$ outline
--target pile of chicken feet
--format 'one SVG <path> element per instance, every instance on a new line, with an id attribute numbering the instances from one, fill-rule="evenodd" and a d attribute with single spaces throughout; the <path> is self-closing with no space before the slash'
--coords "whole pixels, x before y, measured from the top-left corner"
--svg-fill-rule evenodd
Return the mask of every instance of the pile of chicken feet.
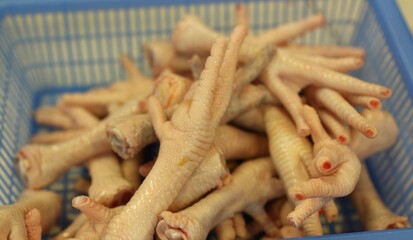
<path id="1" fill-rule="evenodd" d="M 129 79 L 82 93 L 63 94 L 56 106 L 42 106 L 34 115 L 38 123 L 55 127 L 60 130 L 35 135 L 30 143 L 19 150 L 16 160 L 20 174 L 25 180 L 27 189 L 16 204 L 0 207 L 0 239 L 38 239 L 54 224 L 61 208 L 59 196 L 52 192 L 40 190 L 56 180 L 72 167 L 82 165 L 88 168 L 91 180 L 80 179 L 78 185 L 86 194 L 74 198 L 71 205 L 82 212 L 68 228 L 62 231 L 55 239 L 154 239 L 205 239 L 214 231 L 218 239 L 249 239 L 264 235 L 271 238 L 281 238 L 322 235 L 320 213 L 331 223 L 339 213 L 333 198 L 351 195 L 366 230 L 374 230 L 409 227 L 408 218 L 394 214 L 383 204 L 371 181 L 363 161 L 371 155 L 390 147 L 397 140 L 398 128 L 393 117 L 381 109 L 381 101 L 390 97 L 391 90 L 383 86 L 363 81 L 344 73 L 363 67 L 364 61 L 364 50 L 352 47 L 296 45 L 291 42 L 309 31 L 322 27 L 325 21 L 323 15 L 316 15 L 269 30 L 256 36 L 249 33 L 246 7 L 241 4 L 236 7 L 236 26 L 228 38 L 207 27 L 198 17 L 186 16 L 176 26 L 171 41 L 158 41 L 145 44 L 143 49 L 154 79 L 144 76 L 126 55 L 120 58 Z M 156 159 L 145 159 L 143 152 L 150 144 L 161 142 Z M 355 107 L 365 108 L 360 114 Z"/>

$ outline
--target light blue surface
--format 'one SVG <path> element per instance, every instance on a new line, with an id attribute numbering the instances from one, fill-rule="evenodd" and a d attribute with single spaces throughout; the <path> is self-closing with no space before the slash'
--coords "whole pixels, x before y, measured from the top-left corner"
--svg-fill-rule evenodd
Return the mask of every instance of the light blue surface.
<path id="1" fill-rule="evenodd" d="M 223 33 L 229 32 L 233 26 L 233 9 L 235 1 L 222 2 L 217 0 L 169 1 L 165 0 L 145 1 L 59 0 L 19 1 L 0 1 L 0 204 L 7 204 L 15 201 L 23 187 L 14 170 L 14 156 L 20 147 L 27 143 L 31 135 L 40 129 L 32 120 L 32 110 L 41 105 L 53 103 L 62 92 L 84 90 L 90 87 L 105 84 L 124 77 L 117 60 L 120 54 L 127 52 L 136 59 L 140 66 L 145 67 L 140 47 L 142 43 L 151 39 L 168 38 L 176 22 L 187 12 L 198 15 L 209 25 Z M 353 74 L 364 80 L 375 82 L 391 87 L 394 96 L 384 103 L 384 108 L 394 114 L 401 128 L 399 140 L 393 148 L 370 159 L 368 163 L 372 177 L 385 203 L 396 213 L 406 215 L 413 220 L 413 110 L 412 106 L 413 86 L 413 40 L 394 1 L 324 0 L 309 1 L 299 0 L 274 1 L 245 1 L 252 17 L 251 26 L 256 32 L 293 20 L 297 20 L 322 10 L 327 18 L 327 28 L 305 35 L 300 43 L 337 44 L 349 44 L 364 47 L 367 53 L 366 66 Z M 70 199 L 76 195 L 73 184 L 78 176 L 84 174 L 84 170 L 78 168 L 69 172 L 50 188 L 62 194 L 64 200 L 63 215 L 59 222 L 59 226 L 65 226 L 77 214 L 70 206 Z M 336 223 L 324 227 L 327 232 L 355 231 L 360 229 L 360 224 L 348 199 L 343 199 L 340 206 L 342 214 Z M 391 231 L 329 235 L 322 238 L 332 239 L 413 239 L 413 233 L 411 229 Z"/>

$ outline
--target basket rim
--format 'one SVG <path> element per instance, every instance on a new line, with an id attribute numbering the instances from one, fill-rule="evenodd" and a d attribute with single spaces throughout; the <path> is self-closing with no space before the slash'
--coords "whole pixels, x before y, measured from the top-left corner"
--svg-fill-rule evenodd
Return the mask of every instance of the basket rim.
<path id="1" fill-rule="evenodd" d="M 405 81 L 410 96 L 413 96 L 413 65 L 410 64 L 413 62 L 413 37 L 407 25 L 407 23 L 403 17 L 397 4 L 395 1 L 381 1 L 369 0 L 370 5 L 376 14 L 378 23 L 380 25 L 387 43 L 398 67 L 400 75 Z"/>

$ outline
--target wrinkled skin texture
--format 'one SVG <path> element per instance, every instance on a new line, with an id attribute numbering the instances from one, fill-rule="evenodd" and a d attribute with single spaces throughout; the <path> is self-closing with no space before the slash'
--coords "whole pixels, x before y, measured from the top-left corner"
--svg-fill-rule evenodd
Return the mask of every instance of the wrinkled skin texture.
<path id="1" fill-rule="evenodd" d="M 76 234 L 75 239 L 80 240 L 99 240 L 102 238 L 102 234 L 106 228 L 110 220 L 113 216 L 117 214 L 122 210 L 123 206 L 118 207 L 114 208 L 108 208 L 101 204 L 86 196 L 77 196 L 72 201 L 72 206 L 76 208 L 82 212 L 86 216 L 87 220 L 85 224 L 78 230 Z"/>
<path id="2" fill-rule="evenodd" d="M 58 104 L 60 106 L 78 106 L 86 109 L 100 117 L 104 117 L 108 115 L 108 110 L 110 105 L 121 105 L 127 103 L 127 101 L 137 96 L 145 97 L 150 94 L 153 87 L 154 81 L 153 81 L 142 74 L 134 65 L 127 55 L 122 55 L 120 61 L 120 62 L 127 73 L 129 79 L 121 81 L 118 81 L 106 87 L 96 88 L 84 93 L 79 93 L 65 94 L 59 99 Z"/>
<path id="3" fill-rule="evenodd" d="M 34 191 L 26 190 L 22 195 L 20 200 L 12 205 L 8 205 L 0 206 L 0 239 L 21 240 L 41 240 L 41 233 L 47 233 L 55 223 L 60 212 L 61 207 L 60 198 L 57 194 L 47 191 Z"/>
<path id="4" fill-rule="evenodd" d="M 329 88 L 341 92 L 368 96 L 380 98 L 388 98 L 391 94 L 391 90 L 385 87 L 376 84 L 365 82 L 353 77 L 329 69 L 313 63 L 307 60 L 298 58 L 286 50 L 278 49 L 276 56 L 272 60 L 261 75 L 260 79 L 267 87 L 274 96 L 282 102 L 293 119 L 296 125 L 298 133 L 302 136 L 309 136 L 310 130 L 302 115 L 302 111 L 303 103 L 298 94 L 304 88 L 308 86 L 315 86 Z M 352 119 L 347 120 L 351 122 Z"/>
<path id="5" fill-rule="evenodd" d="M 151 239 L 160 213 L 168 208 L 207 152 L 215 136 L 215 132 L 230 101 L 239 49 L 246 33 L 244 28 L 240 27 L 235 29 L 228 42 L 220 37 L 211 50 L 211 56 L 207 61 L 198 86 L 194 91 L 192 100 L 186 100 L 182 102 L 172 116 L 171 121 L 166 121 L 166 116 L 159 101 L 154 98 L 149 99 L 149 109 L 157 136 L 161 139 L 161 144 L 158 158 L 153 168 L 131 200 L 120 213 L 111 220 L 105 232 L 103 239 Z M 150 199 L 163 199 L 155 203 Z M 151 198 L 144 197 L 150 194 Z M 181 173 L 176 176 L 176 172 Z"/>
<path id="6" fill-rule="evenodd" d="M 156 141 L 157 140 L 149 114 L 135 114 L 132 116 L 128 116 L 117 118 L 107 125 L 107 136 L 113 150 L 124 159 L 132 158 L 147 145 Z M 191 85 L 190 80 L 175 74 L 166 69 L 160 75 L 155 83 L 152 95 L 159 99 L 164 109 L 168 108 L 168 115 L 172 115 L 174 109 L 171 107 L 181 102 L 185 94 Z M 147 100 L 140 102 L 141 113 L 147 113 Z"/>
<path id="7" fill-rule="evenodd" d="M 131 100 L 131 108 L 128 103 L 111 114 L 98 124 L 96 123 L 91 124 L 92 120 L 87 121 L 90 128 L 83 133 L 66 141 L 50 145 L 30 144 L 23 147 L 17 154 L 17 162 L 20 173 L 27 183 L 28 188 L 37 189 L 43 187 L 52 182 L 62 175 L 66 170 L 73 166 L 78 165 L 83 163 L 92 157 L 109 152 L 112 149 L 106 137 L 106 128 L 116 122 L 121 120 L 124 115 L 128 116 L 134 113 L 140 113 L 141 109 L 137 107 L 138 103 L 149 94 L 159 97 L 162 105 L 166 107 L 177 102 L 181 101 L 189 85 L 189 80 L 173 74 L 169 72 L 165 72 L 156 80 L 155 84 L 151 81 L 152 93 L 143 95 L 139 95 L 139 98 Z M 76 148 L 78 151 L 71 151 Z M 156 140 L 156 136 L 153 136 L 154 139 Z"/>
<path id="8" fill-rule="evenodd" d="M 340 164 L 344 162 L 357 160 L 357 156 L 353 153 L 349 147 L 345 145 L 340 143 L 336 140 L 331 139 L 330 137 L 324 129 L 314 109 L 306 105 L 305 105 L 303 110 L 303 114 L 306 120 L 310 127 L 311 131 L 311 135 L 314 143 L 313 148 L 314 160 L 315 167 L 318 172 L 323 175 L 330 175 L 335 172 Z"/>
<path id="9" fill-rule="evenodd" d="M 277 179 L 272 177 L 273 171 L 268 158 L 263 158 L 245 162 L 235 170 L 229 183 L 221 188 L 216 190 L 195 204 L 177 213 L 173 213 L 166 211 L 161 213 L 159 222 L 156 229 L 159 239 L 205 239 L 210 230 L 223 221 L 237 212 L 248 209 L 258 204 L 263 204 L 270 199 L 283 195 L 282 183 Z M 242 199 L 238 196 L 244 196 Z"/>
<path id="10" fill-rule="evenodd" d="M 256 37 L 254 36 L 249 36 L 240 51 L 240 61 L 247 61 L 255 57 L 256 52 L 260 50 L 263 45 L 271 44 L 272 45 L 282 45 L 306 32 L 322 26 L 324 22 L 324 17 L 321 15 L 315 15 L 303 20 L 279 26 L 278 27 L 265 32 Z M 204 56 L 208 54 L 209 50 L 218 34 L 214 31 L 206 26 L 200 19 L 194 16 L 187 16 L 177 24 L 172 37 L 172 42 L 177 52 L 190 56 L 196 54 L 200 56 Z M 245 8 L 242 6 L 236 9 L 237 16 L 237 22 L 238 22 L 245 27 L 248 27 L 248 17 L 246 14 Z M 197 42 L 193 40 L 197 38 Z"/>
<path id="11" fill-rule="evenodd" d="M 268 107 L 264 109 L 264 116 L 270 147 L 270 152 L 273 165 L 277 170 L 284 184 L 286 191 L 290 192 L 293 187 L 299 184 L 303 184 L 311 178 L 303 161 L 304 158 L 313 158 L 311 145 L 307 139 L 299 136 L 296 131 L 293 123 L 286 113 L 281 108 L 273 107 Z M 306 234 L 311 236 L 322 235 L 322 230 L 320 220 L 317 211 L 324 205 L 326 200 L 322 198 L 306 199 L 297 199 L 290 196 L 289 199 L 293 202 L 296 207 L 296 216 L 288 219 L 291 224 L 297 227 L 304 225 L 304 230 Z"/>
<path id="12" fill-rule="evenodd" d="M 314 109 L 306 105 L 303 109 L 304 117 L 309 124 L 312 132 L 312 137 L 315 143 L 314 149 L 316 169 L 320 172 L 321 176 L 309 180 L 305 182 L 298 183 L 289 190 L 289 196 L 295 199 L 322 198 L 331 198 L 349 195 L 354 189 L 359 177 L 361 167 L 360 162 L 356 155 L 346 146 L 333 141 L 329 137 L 322 127 L 319 119 Z M 325 164 L 326 162 L 331 164 Z"/>
<path id="13" fill-rule="evenodd" d="M 262 75 L 261 79 L 273 94 L 284 104 L 296 123 L 297 129 L 301 136 L 307 136 L 310 132 L 301 114 L 302 104 L 297 93 L 306 86 L 311 85 L 330 87 L 344 92 L 383 98 L 389 97 L 391 93 L 389 89 L 374 84 L 363 82 L 355 78 L 333 71 L 334 69 L 339 70 L 353 70 L 361 67 L 363 63 L 362 59 L 355 58 L 335 60 L 327 59 L 320 57 L 317 59 L 295 53 L 290 53 L 284 49 L 279 49 L 272 61 Z M 190 16 L 178 23 L 173 35 L 172 41 L 176 49 L 183 54 L 193 54 L 204 55 L 209 49 L 218 34 L 206 26 L 198 19 Z M 249 56 L 254 56 L 263 46 L 261 42 L 269 43 L 274 41 L 270 40 L 257 41 L 253 39 L 249 39 L 244 44 L 241 50 L 240 57 L 248 62 Z M 246 17 L 239 17 L 241 23 L 246 24 Z M 282 35 L 272 33 L 265 36 L 282 36 Z M 192 41 L 195 35 L 199 41 Z M 289 26 L 285 29 L 295 29 Z M 241 8 L 241 16 L 243 11 Z"/>
<path id="14" fill-rule="evenodd" d="M 350 141 L 350 133 L 347 127 L 336 117 L 328 111 L 324 109 L 317 108 L 316 110 L 325 129 L 339 142 L 343 144 L 348 144 Z"/>
<path id="15" fill-rule="evenodd" d="M 187 207 L 195 202 L 211 190 L 217 187 L 221 187 L 226 184 L 226 183 L 230 177 L 229 173 L 226 167 L 226 162 L 223 156 L 215 146 L 211 146 L 211 147 L 198 167 L 187 181 L 173 202 L 168 209 L 170 211 L 175 212 Z M 156 159 L 146 163 L 140 167 L 139 171 L 142 176 L 146 177 L 154 166 Z"/>
<path id="16" fill-rule="evenodd" d="M 34 189 L 38 189 L 49 184 L 62 175 L 65 171 L 71 167 L 82 163 L 86 161 L 90 158 L 99 154 L 109 152 L 110 146 L 105 137 L 105 124 L 100 124 L 95 127 L 88 130 L 83 134 L 79 135 L 78 137 L 72 138 L 67 141 L 49 145 L 44 145 L 32 144 L 24 146 L 17 154 L 17 163 L 20 174 L 25 179 L 28 188 Z M 77 149 L 77 151 L 73 151 L 73 149 Z"/>
<path id="17" fill-rule="evenodd" d="M 309 100 L 313 102 L 313 105 L 323 107 L 330 112 L 336 116 L 340 120 L 346 123 L 355 129 L 359 131 L 369 138 L 374 138 L 377 134 L 377 130 L 374 125 L 367 120 L 348 102 L 345 99 L 340 93 L 334 90 L 327 88 L 316 88 L 312 87 L 307 89 L 306 92 Z"/>
<path id="18" fill-rule="evenodd" d="M 211 190 L 216 188 L 225 184 L 225 180 L 229 173 L 226 167 L 225 159 L 219 151 L 215 146 L 211 146 L 210 150 L 207 153 L 197 169 L 193 173 L 185 184 L 180 192 L 171 205 L 168 210 L 173 212 L 181 210 L 189 206 L 198 200 L 207 193 Z"/>
<path id="19" fill-rule="evenodd" d="M 20 240 L 41 240 L 41 235 L 42 229 L 40 223 L 40 215 L 37 211 L 38 216 L 34 216 L 34 221 L 33 218 L 28 216 L 33 215 L 33 212 L 39 210 L 35 209 L 29 211 L 21 207 L 10 205 L 6 206 L 0 206 L 0 217 L 1 231 L 0 235 L 1 239 Z"/>

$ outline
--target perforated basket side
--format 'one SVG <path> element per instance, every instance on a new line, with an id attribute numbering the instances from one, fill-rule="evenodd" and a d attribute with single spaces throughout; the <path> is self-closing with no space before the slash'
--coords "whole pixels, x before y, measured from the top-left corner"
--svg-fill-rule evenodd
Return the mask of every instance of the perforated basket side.
<path id="1" fill-rule="evenodd" d="M 384 102 L 383 108 L 393 114 L 400 128 L 399 138 L 395 145 L 390 150 L 371 157 L 368 162 L 370 172 L 379 192 L 387 206 L 399 214 L 408 216 L 411 222 L 413 218 L 413 147 L 413 108 L 412 104 L 413 96 L 413 69 L 410 63 L 413 59 L 413 55 L 408 53 L 413 51 L 413 40 L 395 4 L 390 4 L 385 1 L 378 2 L 370 1 L 371 7 L 367 9 L 363 15 L 362 23 L 355 34 L 354 43 L 366 49 L 367 55 L 366 66 L 357 74 L 363 79 L 367 78 L 391 88 L 393 92 L 392 97 Z"/>
<path id="2" fill-rule="evenodd" d="M 4 21 L 4 17 L 0 16 L 0 205 L 5 204 L 9 204 L 15 201 L 23 188 L 23 185 L 15 170 L 14 156 L 17 151 L 19 146 L 21 146 L 27 142 L 30 135 L 30 128 L 32 104 L 31 99 L 33 93 L 28 87 L 23 84 L 20 63 L 10 50 L 10 39 L 7 34 L 9 30 Z"/>
<path id="3" fill-rule="evenodd" d="M 0 204 L 14 202 L 22 186 L 13 169 L 13 158 L 16 151 L 27 142 L 31 132 L 38 131 L 37 126 L 31 122 L 31 111 L 33 107 L 53 103 L 57 95 L 64 91 L 84 90 L 88 87 L 105 84 L 123 77 L 117 59 L 121 53 L 127 52 L 135 58 L 142 67 L 144 63 L 140 46 L 142 42 L 152 39 L 167 38 L 171 33 L 176 22 L 187 12 L 201 16 L 210 26 L 223 33 L 228 33 L 233 25 L 233 7 L 238 1 L 220 2 L 216 0 L 205 1 L 197 0 L 191 2 L 158 0 L 152 1 L 73 1 L 63 0 L 59 1 L 28 1 L 8 2 L 6 6 L 0 3 Z M 362 79 L 379 82 L 393 88 L 394 97 L 385 103 L 385 108 L 397 115 L 398 122 L 403 126 L 401 138 L 393 149 L 371 159 L 369 166 L 373 173 L 374 180 L 386 202 L 395 212 L 407 214 L 412 218 L 412 169 L 410 162 L 413 156 L 410 147 L 413 142 L 411 134 L 412 127 L 411 96 L 407 89 L 411 89 L 408 76 L 412 77 L 411 68 L 405 58 L 398 53 L 404 47 L 393 39 L 396 34 L 387 29 L 389 16 L 383 16 L 382 1 L 369 1 L 347 0 L 329 1 L 325 0 L 315 1 L 293 0 L 295 1 L 243 1 L 247 4 L 251 16 L 258 16 L 251 21 L 251 27 L 257 32 L 279 24 L 299 19 L 322 10 L 327 16 L 327 27 L 307 35 L 299 42 L 320 43 L 354 44 L 365 47 L 367 51 L 367 66 L 357 73 Z M 77 169 L 62 177 L 56 184 L 49 187 L 64 196 L 63 216 L 59 223 L 63 227 L 76 213 L 70 205 L 70 200 L 75 194 L 73 184 L 77 176 L 84 173 Z M 329 227 L 330 232 L 343 232 L 343 226 L 350 229 L 355 223 L 353 217 L 348 211 L 336 224 Z M 328 236 L 335 239 L 356 237 L 366 239 L 385 235 L 372 233 Z M 393 236 L 412 236 L 410 231 L 384 232 Z M 344 211 L 351 210 L 348 205 L 344 205 Z M 400 23 L 396 13 L 396 23 Z M 386 161 L 389 157 L 394 161 Z"/>

